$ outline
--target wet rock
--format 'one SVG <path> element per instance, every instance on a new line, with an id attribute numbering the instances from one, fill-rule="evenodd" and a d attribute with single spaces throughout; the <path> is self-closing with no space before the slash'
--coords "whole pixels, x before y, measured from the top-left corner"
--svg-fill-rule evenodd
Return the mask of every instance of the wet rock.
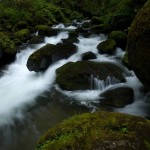
<path id="1" fill-rule="evenodd" d="M 119 47 L 123 49 L 125 49 L 127 42 L 127 34 L 125 32 L 121 31 L 113 31 L 109 34 L 109 38 L 114 39 L 116 43 L 117 47 Z"/>
<path id="2" fill-rule="evenodd" d="M 100 100 L 100 105 L 104 105 L 109 106 L 120 108 L 132 103 L 134 99 L 134 92 L 132 88 L 128 87 L 117 87 L 115 88 L 111 88 L 107 90 L 100 95 L 101 99 Z"/>
<path id="3" fill-rule="evenodd" d="M 113 64 L 101 62 L 100 63 L 96 62 L 84 61 L 80 61 L 76 62 L 70 62 L 57 69 L 56 74 L 57 74 L 56 81 L 59 86 L 64 90 L 69 90 L 67 91 L 74 90 L 84 90 L 91 89 L 91 76 L 96 77 L 100 80 L 106 80 L 108 76 L 113 77 L 119 81 L 120 82 L 125 82 L 125 79 L 123 75 L 122 76 L 123 71 L 121 68 Z"/>
<path id="4" fill-rule="evenodd" d="M 88 51 L 90 52 L 87 52 L 83 54 L 82 55 L 82 61 L 85 61 L 91 59 L 96 59 L 96 54 L 92 52 Z"/>
<path id="5" fill-rule="evenodd" d="M 112 39 L 108 39 L 105 41 L 103 41 L 97 45 L 97 49 L 98 49 L 100 54 L 113 54 L 116 49 L 116 42 Z"/>
<path id="6" fill-rule="evenodd" d="M 52 63 L 57 61 L 61 59 L 67 58 L 69 57 L 76 52 L 76 46 L 73 44 L 66 44 L 58 43 L 57 45 L 49 44 L 46 45 L 41 48 L 29 56 L 27 63 L 27 67 L 29 70 L 30 71 L 40 72 L 41 71 L 45 71 Z"/>
<path id="7" fill-rule="evenodd" d="M 142 150 L 149 150 L 150 140 L 149 136 L 150 130 L 150 121 L 140 117 L 124 114 L 111 112 L 107 112 L 101 111 L 102 112 L 89 113 L 85 113 L 81 115 L 77 115 L 62 122 L 47 131 L 39 140 L 36 146 L 36 150 L 54 149 L 56 150 L 61 149 L 66 150 L 64 149 L 85 150 L 135 150 L 133 149 Z"/>
<path id="8" fill-rule="evenodd" d="M 150 0 L 148 0 L 146 4 L 144 6 L 139 12 L 133 21 L 133 22 L 129 31 L 128 38 L 128 42 L 127 46 L 129 62 L 136 75 L 146 88 L 150 91 L 150 14 Z"/>

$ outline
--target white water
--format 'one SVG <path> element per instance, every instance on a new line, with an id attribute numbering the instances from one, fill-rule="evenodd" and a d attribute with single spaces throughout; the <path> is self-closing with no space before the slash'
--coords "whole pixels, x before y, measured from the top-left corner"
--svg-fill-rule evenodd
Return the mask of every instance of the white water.
<path id="1" fill-rule="evenodd" d="M 78 49 L 77 53 L 71 56 L 70 58 L 59 61 L 50 66 L 45 73 L 37 73 L 28 71 L 26 64 L 28 58 L 30 54 L 31 54 L 36 50 L 43 46 L 47 43 L 56 44 L 62 40 L 60 39 L 64 39 L 68 37 L 68 32 L 62 32 L 56 36 L 52 37 L 45 37 L 45 43 L 36 45 L 35 49 L 27 48 L 19 53 L 17 55 L 15 62 L 9 65 L 8 68 L 4 71 L 3 75 L 0 79 L 0 124 L 7 124 L 13 122 L 13 118 L 18 118 L 22 119 L 24 117 L 22 111 L 26 105 L 34 105 L 36 102 L 36 98 L 44 92 L 48 90 L 49 91 L 53 86 L 55 82 L 55 73 L 56 69 L 68 62 L 71 61 L 75 62 L 81 59 L 81 54 L 90 51 L 94 52 L 97 56 L 97 59 L 93 61 L 103 61 L 116 62 L 116 57 L 121 58 L 124 53 L 121 49 L 117 48 L 115 56 L 102 55 L 98 54 L 97 46 L 99 42 L 104 40 L 108 38 L 103 35 L 94 35 L 88 38 L 79 37 L 79 43 L 76 43 Z M 123 84 L 113 80 L 113 82 L 109 78 L 109 83 L 104 83 L 104 81 L 100 81 L 95 78 L 94 81 L 95 89 L 82 91 L 63 91 L 58 88 L 57 89 L 67 96 L 72 97 L 76 100 L 80 101 L 82 105 L 92 101 L 98 100 L 100 93 L 108 89 L 108 88 L 116 86 L 116 82 L 120 85 L 127 85 L 133 88 L 135 93 L 135 103 L 132 104 L 122 109 L 115 109 L 118 111 L 144 116 L 148 115 L 144 110 L 143 112 L 143 107 L 148 107 L 149 105 L 144 101 L 140 101 L 144 96 L 140 94 L 139 89 L 142 85 L 135 76 L 134 73 L 131 77 L 126 77 L 127 82 Z M 65 28 L 64 24 L 60 24 L 53 28 Z M 71 26 L 67 29 L 74 29 L 76 28 Z M 141 109 L 138 107 L 142 106 Z"/>
<path id="2" fill-rule="evenodd" d="M 3 75 L 0 79 L 0 124 L 6 124 L 9 122 L 11 122 L 14 117 L 21 118 L 23 117 L 22 110 L 25 104 L 26 105 L 34 105 L 35 101 L 35 98 L 41 94 L 45 91 L 50 89 L 53 85 L 53 83 L 55 80 L 55 71 L 57 68 L 65 63 L 64 61 L 60 61 L 52 65 L 51 66 L 45 73 L 37 73 L 28 71 L 26 64 L 28 57 L 37 49 L 38 49 L 47 43 L 56 44 L 57 43 L 63 38 L 67 38 L 68 36 L 68 32 L 63 32 L 57 36 L 49 38 L 47 37 L 46 36 L 45 41 L 46 43 L 37 45 L 36 49 L 34 49 L 28 48 L 23 51 L 20 53 L 18 53 L 15 62 L 8 66 L 8 69 L 4 70 Z"/>

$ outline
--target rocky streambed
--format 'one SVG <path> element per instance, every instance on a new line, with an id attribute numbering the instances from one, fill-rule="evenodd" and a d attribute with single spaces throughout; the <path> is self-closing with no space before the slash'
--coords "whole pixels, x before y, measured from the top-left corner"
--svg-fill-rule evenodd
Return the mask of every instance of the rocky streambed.
<path id="1" fill-rule="evenodd" d="M 149 101 L 149 96 L 142 85 L 133 72 L 134 71 L 128 69 L 128 66 L 124 66 L 123 59 L 125 51 L 124 47 L 124 43 L 126 43 L 126 34 L 121 31 L 113 32 L 109 35 L 97 34 L 88 28 L 86 27 L 81 29 L 82 23 L 76 22 L 68 26 L 61 24 L 53 27 L 57 34 L 49 37 L 45 37 L 37 36 L 35 40 L 30 41 L 28 46 L 17 55 L 16 60 L 5 69 L 1 78 L 0 79 L 0 95 L 1 99 L 0 106 L 0 113 L 1 117 L 0 124 L 0 128 L 2 135 L 0 139 L 1 147 L 2 150 L 27 150 L 34 149 L 37 140 L 45 131 L 59 122 L 71 116 L 85 112 L 92 112 L 98 110 L 103 110 L 121 112 L 145 117 L 149 117 L 149 110 L 150 106 Z"/>

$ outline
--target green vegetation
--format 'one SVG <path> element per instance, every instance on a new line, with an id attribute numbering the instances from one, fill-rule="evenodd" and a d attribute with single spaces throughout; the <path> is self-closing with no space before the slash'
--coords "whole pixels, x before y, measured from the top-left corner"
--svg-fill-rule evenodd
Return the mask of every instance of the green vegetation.
<path id="1" fill-rule="evenodd" d="M 22 41 L 26 41 L 29 37 L 30 32 L 29 29 L 24 29 L 17 31 L 14 35 L 14 36 Z"/>
<path id="2" fill-rule="evenodd" d="M 64 150 L 68 149 L 72 150 L 77 149 L 88 150 L 101 149 L 105 149 L 112 150 L 112 146 L 114 150 L 132 150 L 137 149 L 148 150 L 149 148 L 149 144 L 150 140 L 149 136 L 150 128 L 150 123 L 149 121 L 144 119 L 144 118 L 127 115 L 118 113 L 102 112 L 97 112 L 92 114 L 90 113 L 86 113 L 81 115 L 75 116 L 67 120 L 66 120 L 47 131 L 39 140 L 37 145 L 36 150 Z"/>
<path id="3" fill-rule="evenodd" d="M 6 53 L 9 54 L 15 54 L 16 52 L 16 48 L 14 44 L 8 36 L 1 32 L 0 33 L 0 50 L 1 50 Z"/>

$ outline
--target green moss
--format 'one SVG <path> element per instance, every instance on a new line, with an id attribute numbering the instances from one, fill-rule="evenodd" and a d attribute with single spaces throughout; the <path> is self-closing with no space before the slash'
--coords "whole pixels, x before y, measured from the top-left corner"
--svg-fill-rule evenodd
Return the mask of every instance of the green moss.
<path id="1" fill-rule="evenodd" d="M 28 39 L 30 33 L 29 29 L 23 29 L 21 30 L 20 30 L 16 32 L 14 33 L 16 34 L 14 34 L 16 38 L 17 38 L 21 41 L 24 41 Z"/>
<path id="2" fill-rule="evenodd" d="M 133 146 L 138 149 L 146 150 L 147 146 L 150 141 L 148 134 L 149 134 L 148 131 L 150 131 L 150 122 L 140 117 L 137 117 L 123 114 L 106 112 L 97 112 L 92 114 L 88 113 L 73 117 L 67 120 L 66 120 L 47 131 L 39 140 L 37 145 L 36 150 L 45 150 L 50 149 L 57 150 L 62 149 L 60 150 L 71 149 L 84 149 L 88 150 L 95 149 L 107 149 L 111 150 L 112 146 L 115 145 L 115 149 L 123 150 L 130 149 L 128 150 L 133 150 Z M 143 122 L 145 124 L 142 126 L 140 126 L 139 122 Z M 144 129 L 143 128 L 147 129 L 147 133 Z M 144 142 L 146 138 L 147 142 Z M 138 135 L 140 134 L 141 136 Z"/>

